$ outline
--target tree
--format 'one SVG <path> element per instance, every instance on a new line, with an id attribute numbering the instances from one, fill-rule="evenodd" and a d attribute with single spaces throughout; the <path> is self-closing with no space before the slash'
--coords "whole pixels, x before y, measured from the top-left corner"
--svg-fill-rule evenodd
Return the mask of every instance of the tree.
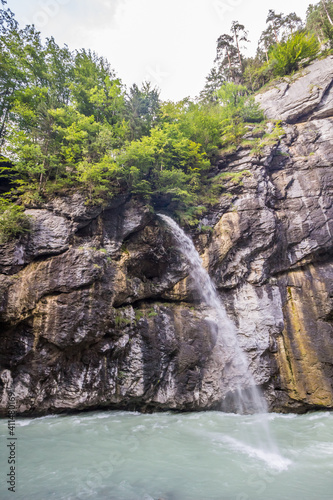
<path id="1" fill-rule="evenodd" d="M 256 58 L 247 58 L 244 62 L 244 68 L 243 79 L 245 84 L 249 90 L 253 91 L 257 91 L 264 85 L 268 82 L 272 75 L 270 69 L 267 59 L 265 60 L 265 56 L 260 51 L 260 49 L 258 49 Z M 268 59 L 268 53 L 267 56 Z"/>
<path id="2" fill-rule="evenodd" d="M 152 88 L 150 82 L 144 82 L 140 90 L 136 83 L 130 88 L 129 92 L 126 96 L 126 117 L 129 122 L 130 134 L 130 139 L 135 140 L 149 134 L 151 128 L 157 123 L 160 106 L 159 92 L 157 88 Z"/>
<path id="3" fill-rule="evenodd" d="M 111 68 L 109 62 L 95 53 L 89 50 L 82 49 L 76 52 L 74 59 L 73 80 L 70 86 L 71 94 L 75 101 L 77 110 L 81 113 L 87 116 L 93 115 L 97 121 L 101 121 L 105 120 L 112 124 L 118 122 L 123 116 L 125 104 L 120 80 L 116 78 L 115 72 Z"/>
<path id="4" fill-rule="evenodd" d="M 27 68 L 25 62 L 25 44 L 23 40 L 24 33 L 18 29 L 18 26 L 12 15 L 11 11 L 7 11 L 1 10 L 0 48 L 0 59 L 1 63 L 0 82 L 0 146 L 2 146 L 4 139 L 10 111 L 15 97 L 15 93 L 17 89 L 22 87 L 28 80 Z"/>
<path id="5" fill-rule="evenodd" d="M 46 69 L 45 67 L 47 85 L 49 92 L 53 97 L 58 106 L 64 106 L 69 104 L 71 95 L 70 88 L 71 83 L 74 77 L 73 62 L 73 54 L 66 45 L 62 48 L 57 45 L 53 37 L 47 39 L 43 52 L 46 64 Z"/>
<path id="6" fill-rule="evenodd" d="M 268 62 L 268 54 L 269 50 L 275 42 L 275 37 L 272 26 L 270 26 L 263 31 L 260 37 L 258 44 L 257 54 L 260 59 L 261 59 L 261 54 L 263 53 L 265 54 L 266 62 Z"/>
<path id="7" fill-rule="evenodd" d="M 333 27 L 330 21 L 332 20 L 333 12 L 333 1 L 324 1 L 326 2 L 321 1 L 315 5 L 311 5 L 308 7 L 307 14 L 306 27 L 317 36 L 319 43 L 322 44 L 329 40 L 332 47 L 333 45 Z"/>
<path id="8" fill-rule="evenodd" d="M 216 92 L 222 85 L 225 81 L 225 76 L 221 68 L 217 67 L 213 67 L 210 72 L 206 78 L 206 82 L 204 88 L 200 93 L 200 100 L 204 102 L 214 102 L 216 99 Z"/>
<path id="9" fill-rule="evenodd" d="M 267 64 L 269 59 L 269 51 L 275 44 L 279 44 L 281 40 L 286 41 L 288 37 L 296 31 L 302 29 L 303 25 L 302 20 L 293 12 L 287 15 L 281 14 L 283 13 L 277 14 L 274 10 L 270 9 L 266 21 L 268 25 L 261 35 L 258 44 L 257 53 L 257 57 L 262 60 L 264 54 Z"/>
<path id="10" fill-rule="evenodd" d="M 284 30 L 284 36 L 287 35 L 293 34 L 294 32 L 303 28 L 303 24 L 302 19 L 298 16 L 297 16 L 295 12 L 293 12 L 285 16 L 283 16 L 283 22 L 282 26 Z"/>
<path id="11" fill-rule="evenodd" d="M 269 26 L 274 34 L 275 40 L 278 45 L 279 41 L 279 36 L 281 28 L 283 25 L 283 14 L 276 14 L 274 10 L 270 9 L 268 13 L 268 15 L 266 19 L 266 23 L 269 23 Z"/>
<path id="12" fill-rule="evenodd" d="M 328 7 L 326 0 L 321 0 L 321 3 L 323 7 L 326 14 L 328 20 L 331 25 L 333 25 L 333 22 L 329 12 Z"/>
<path id="13" fill-rule="evenodd" d="M 237 50 L 234 44 L 234 38 L 227 34 L 223 34 L 218 38 L 217 43 L 217 51 L 215 61 L 218 65 L 220 71 L 224 73 L 226 80 L 235 80 L 237 75 L 238 71 Z M 228 68 L 228 70 L 225 69 Z"/>
<path id="14" fill-rule="evenodd" d="M 319 5 L 314 6 L 312 4 L 308 7 L 306 15 L 307 15 L 306 20 L 306 28 L 317 36 L 319 43 L 322 44 L 325 38 L 323 16 Z"/>
<path id="15" fill-rule="evenodd" d="M 9 31 L 17 30 L 18 28 L 18 24 L 16 20 L 15 19 L 13 12 L 9 9 L 0 9 L 0 34 L 5 34 Z M 0 0 L 2 6 L 8 5 L 6 0 Z"/>
<path id="16" fill-rule="evenodd" d="M 223 113 L 221 122 L 222 134 L 221 141 L 222 147 L 230 147 L 234 148 L 238 146 L 247 130 L 245 124 L 246 121 L 252 122 L 261 121 L 263 117 L 259 109 L 258 105 L 255 104 L 253 99 L 249 98 L 247 88 L 243 85 L 237 85 L 231 82 L 224 84 L 218 92 L 219 101 L 222 105 Z"/>
<path id="17" fill-rule="evenodd" d="M 239 43 L 243 41 L 244 42 L 249 42 L 248 37 L 248 33 L 245 29 L 244 25 L 240 24 L 236 21 L 233 21 L 232 24 L 231 31 L 234 37 L 235 44 L 237 48 L 238 58 L 241 71 L 243 66 L 241 52 Z"/>
<path id="18" fill-rule="evenodd" d="M 135 194 L 143 196 L 149 201 L 153 197 L 155 201 L 162 195 L 166 197 L 178 207 L 184 207 L 184 203 L 196 206 L 197 194 L 200 188 L 199 180 L 208 168 L 210 164 L 205 154 L 201 152 L 201 146 L 187 138 L 181 131 L 179 124 L 171 123 L 165 123 L 162 127 L 152 128 L 150 136 L 145 136 L 127 145 L 126 149 L 119 157 L 117 161 L 127 173 L 127 178 L 131 191 Z"/>

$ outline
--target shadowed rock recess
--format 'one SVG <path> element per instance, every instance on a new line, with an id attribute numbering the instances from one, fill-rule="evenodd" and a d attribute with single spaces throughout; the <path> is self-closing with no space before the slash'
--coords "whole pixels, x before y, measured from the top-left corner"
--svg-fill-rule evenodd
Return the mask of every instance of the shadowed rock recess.
<path id="1" fill-rule="evenodd" d="M 34 221 L 34 231 L 20 240 L 0 247 L 0 378 L 1 416 L 7 415 L 7 387 L 14 387 L 19 414 L 37 414 L 99 408 L 150 410 L 197 410 L 226 408 L 231 396 L 228 392 L 233 376 L 225 357 L 213 355 L 217 340 L 207 308 L 198 302 L 194 284 L 188 278 L 188 269 L 170 233 L 161 220 L 135 199 L 119 198 L 104 209 L 87 207 L 79 193 L 72 198 L 57 199 L 42 208 L 28 210 Z M 284 136 L 255 155 L 251 146 L 240 148 L 233 155 L 217 158 L 216 172 L 231 172 L 219 201 L 201 221 L 201 226 L 210 226 L 212 230 L 203 234 L 193 231 L 192 238 L 230 316 L 237 326 L 239 342 L 247 355 L 255 381 L 262 388 L 271 411 L 296 412 L 333 407 L 333 209 L 332 204 L 333 164 L 333 58 L 315 62 L 293 80 L 281 82 L 257 97 L 269 119 L 283 119 Z"/>

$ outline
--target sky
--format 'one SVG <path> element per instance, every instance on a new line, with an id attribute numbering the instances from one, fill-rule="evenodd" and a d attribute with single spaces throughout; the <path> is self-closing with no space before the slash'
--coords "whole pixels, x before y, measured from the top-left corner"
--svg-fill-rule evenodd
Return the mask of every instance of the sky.
<path id="1" fill-rule="evenodd" d="M 216 40 L 221 34 L 229 32 L 232 21 L 236 20 L 244 25 L 249 32 L 250 43 L 244 53 L 249 56 L 254 55 L 260 34 L 265 28 L 265 22 L 269 8 L 286 14 L 292 11 L 304 19 L 307 7 L 311 1 L 305 0 L 226 0 L 20 0 L 7 0 L 8 7 L 15 13 L 20 25 L 34 24 L 44 37 L 53 36 L 59 45 L 67 44 L 71 50 L 83 48 L 91 49 L 109 60 L 111 66 L 128 88 L 135 82 L 139 85 L 144 81 L 150 81 L 161 90 L 161 98 L 165 100 L 180 100 L 188 96 L 195 98 L 205 84 L 205 79 L 213 65 L 216 51 Z"/>

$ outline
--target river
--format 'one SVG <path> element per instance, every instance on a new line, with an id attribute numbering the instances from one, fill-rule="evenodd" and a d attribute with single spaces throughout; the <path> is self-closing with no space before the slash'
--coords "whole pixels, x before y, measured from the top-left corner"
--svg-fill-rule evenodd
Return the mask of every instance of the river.
<path id="1" fill-rule="evenodd" d="M 258 444 L 262 415 L 240 415 L 217 412 L 144 414 L 128 412 L 113 412 L 103 411 L 29 419 L 18 418 L 16 422 L 16 493 L 8 492 L 5 477 L 8 469 L 6 446 L 8 434 L 7 421 L 0 419 L 1 453 L 1 477 L 0 498 L 20 500 L 83 500 L 87 499 L 108 500 L 333 500 L 333 413 L 326 412 L 312 413 L 300 416 L 272 414 L 268 416 L 271 432 L 279 450 L 276 454 L 266 450 L 264 443 Z"/>

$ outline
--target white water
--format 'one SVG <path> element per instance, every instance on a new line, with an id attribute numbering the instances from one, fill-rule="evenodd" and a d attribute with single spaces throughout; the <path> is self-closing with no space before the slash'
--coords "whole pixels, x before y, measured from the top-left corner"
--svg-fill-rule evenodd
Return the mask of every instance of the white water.
<path id="1" fill-rule="evenodd" d="M 215 348 L 216 352 L 221 354 L 221 360 L 226 357 L 230 363 L 230 370 L 237 374 L 237 382 L 233 389 L 234 394 L 233 401 L 233 405 L 236 406 L 238 413 L 252 412 L 263 413 L 267 412 L 266 403 L 260 392 L 256 386 L 255 381 L 248 367 L 249 364 L 246 356 L 239 344 L 237 338 L 237 331 L 233 321 L 230 320 L 222 303 L 213 282 L 208 273 L 203 266 L 201 258 L 195 247 L 193 242 L 178 225 L 174 220 L 167 216 L 162 214 L 158 214 L 161 219 L 169 226 L 180 251 L 187 261 L 189 265 L 189 275 L 192 279 L 198 294 L 202 302 L 206 304 L 211 310 L 214 316 L 213 320 L 217 328 L 218 334 L 218 342 Z M 222 378 L 222 367 L 221 365 L 221 380 Z M 247 389 L 246 393 L 243 388 Z"/>

